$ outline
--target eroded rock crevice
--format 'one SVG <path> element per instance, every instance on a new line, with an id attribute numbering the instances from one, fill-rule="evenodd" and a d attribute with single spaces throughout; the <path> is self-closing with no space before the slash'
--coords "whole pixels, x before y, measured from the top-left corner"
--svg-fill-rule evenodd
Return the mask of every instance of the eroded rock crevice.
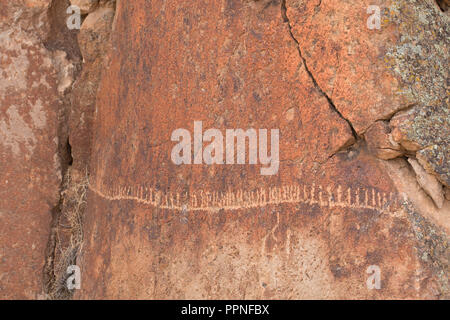
<path id="1" fill-rule="evenodd" d="M 53 54 L 58 76 L 58 90 L 62 106 L 59 115 L 59 124 L 58 135 L 62 182 L 59 202 L 52 212 L 52 222 L 44 269 L 45 299 L 71 299 L 73 291 L 68 290 L 66 283 L 68 277 L 67 266 L 76 265 L 81 252 L 83 237 L 82 225 L 86 202 L 87 187 L 89 182 L 89 160 L 92 126 L 92 120 L 94 116 L 96 95 L 104 65 L 115 8 L 115 1 L 79 1 L 53 0 L 48 11 L 48 18 L 50 22 L 50 32 L 44 44 Z M 66 9 L 72 4 L 80 7 L 82 16 L 81 29 L 70 31 L 66 25 L 67 14 Z"/>
<path id="2" fill-rule="evenodd" d="M 60 198 L 57 206 L 52 209 L 52 219 L 49 238 L 46 251 L 46 257 L 43 274 L 44 294 L 46 299 L 65 299 L 69 297 L 67 290 L 59 290 L 65 287 L 61 284 L 66 279 L 65 272 L 67 270 L 62 271 L 61 260 L 66 259 L 67 261 L 63 264 L 69 265 L 75 263 L 73 258 L 63 257 L 66 244 L 64 244 L 60 233 L 61 227 L 61 221 L 64 214 L 64 200 L 63 193 L 66 186 L 65 181 L 73 161 L 69 139 L 69 128 L 68 124 L 70 115 L 71 105 L 70 97 L 73 83 L 79 76 L 82 71 L 82 59 L 77 40 L 77 30 L 69 30 L 66 25 L 66 10 L 70 3 L 68 0 L 53 0 L 49 6 L 47 13 L 47 17 L 50 26 L 48 34 L 44 42 L 44 46 L 53 54 L 53 63 L 56 69 L 58 84 L 58 93 L 61 103 L 58 118 L 58 153 L 62 180 L 59 192 Z"/>

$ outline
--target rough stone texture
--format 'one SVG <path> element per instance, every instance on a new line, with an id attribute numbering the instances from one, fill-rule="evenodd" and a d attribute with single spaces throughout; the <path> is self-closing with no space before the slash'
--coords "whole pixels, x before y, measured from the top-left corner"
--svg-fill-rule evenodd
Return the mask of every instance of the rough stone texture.
<path id="1" fill-rule="evenodd" d="M 352 123 L 357 133 L 363 133 L 375 120 L 388 119 L 395 113 L 412 105 L 417 105 L 407 123 L 402 124 L 405 139 L 402 145 L 407 149 L 414 148 L 420 150 L 417 156 L 421 163 L 430 173 L 435 174 L 442 183 L 448 186 L 450 162 L 449 151 L 450 123 L 448 85 L 449 30 L 448 25 L 448 15 L 443 14 L 433 0 L 415 0 L 411 1 L 397 0 L 384 1 L 379 3 L 382 9 L 382 31 L 368 31 L 364 26 L 367 16 L 365 9 L 376 2 L 360 1 L 356 9 L 353 1 L 313 1 L 287 0 L 287 15 L 291 22 L 293 34 L 301 45 L 303 55 L 311 72 L 316 79 L 318 84 L 334 103 L 335 107 Z M 385 145 L 392 143 L 386 140 Z"/>
<path id="2" fill-rule="evenodd" d="M 350 120 L 358 134 L 362 134 L 374 121 L 387 118 L 398 110 L 411 103 L 410 97 L 403 95 L 396 95 L 392 93 L 400 90 L 401 84 L 395 76 L 388 72 L 383 58 L 387 52 L 386 44 L 395 42 L 399 36 L 395 26 L 384 26 L 383 32 L 367 30 L 366 23 L 368 16 L 366 10 L 369 5 L 377 4 L 367 0 L 359 1 L 356 7 L 354 1 L 347 0 L 339 1 L 326 1 L 286 0 L 287 16 L 292 27 L 293 36 L 297 39 L 300 44 L 303 55 L 311 72 L 322 90 L 327 94 L 344 117 Z M 383 5 L 391 2 L 386 0 Z"/>
<path id="3" fill-rule="evenodd" d="M 195 1 L 138 1 L 119 1 L 108 67 L 103 77 L 97 101 L 91 164 L 91 182 L 86 215 L 84 252 L 80 258 L 84 282 L 77 298 L 292 298 L 448 298 L 448 245 L 448 202 L 424 217 L 422 209 L 428 205 L 427 199 L 412 199 L 412 210 L 408 201 L 410 193 L 422 195 L 419 191 L 406 189 L 395 180 L 403 170 L 412 174 L 401 158 L 389 165 L 374 158 L 360 138 L 355 145 L 355 133 L 362 136 L 377 120 L 385 119 L 416 102 L 422 91 L 398 94 L 404 87 L 403 78 L 387 67 L 384 57 L 390 52 L 397 57 L 395 47 L 401 39 L 398 27 L 392 23 L 379 32 L 365 29 L 367 0 L 357 5 L 350 1 Z M 259 166 L 242 165 L 224 166 L 175 166 L 170 159 L 172 131 L 180 127 L 192 131 L 195 120 L 202 120 L 204 129 L 255 128 L 280 128 L 280 171 L 276 176 L 260 176 Z M 377 264 L 382 270 L 382 290 L 368 290 L 366 268 Z M 420 17 L 404 15 L 398 10 L 397 14 L 410 25 L 416 25 Z M 437 86 L 443 85 L 435 73 Z"/>
<path id="4" fill-rule="evenodd" d="M 442 208 L 444 201 L 443 187 L 437 180 L 435 177 L 427 173 L 422 167 L 416 160 L 410 158 L 408 161 L 411 165 L 413 169 L 416 174 L 418 183 L 430 197 L 431 197 L 438 208 Z"/>
<path id="5" fill-rule="evenodd" d="M 448 105 L 429 107 L 425 108 L 415 107 L 410 110 L 404 112 L 400 112 L 391 119 L 390 124 L 393 131 L 393 139 L 402 145 L 407 150 L 416 152 L 416 156 L 420 163 L 430 174 L 434 174 L 440 181 L 443 185 L 450 186 L 450 110 Z"/>
<path id="6" fill-rule="evenodd" d="M 78 36 L 78 44 L 79 44 L 83 61 L 83 71 L 74 84 L 71 96 L 71 110 L 69 120 L 69 141 L 72 147 L 73 164 L 75 168 L 85 172 L 89 162 L 91 152 L 92 128 L 92 120 L 94 116 L 96 96 L 100 79 L 105 64 L 104 57 L 109 48 L 109 39 L 114 13 L 112 2 L 107 3 L 109 4 L 102 5 L 88 15 L 81 26 L 80 32 Z"/>
<path id="7" fill-rule="evenodd" d="M 67 264 L 82 265 L 82 289 L 75 298 L 265 298 L 269 299 L 332 298 L 450 298 L 448 285 L 450 214 L 449 162 L 450 126 L 448 83 L 449 31 L 448 0 L 389 0 L 385 1 L 315 0 L 215 0 L 209 1 L 153 0 L 119 1 L 109 0 L 24 0 L 0 2 L 0 298 L 71 298 L 73 293 L 64 288 Z M 204 129 L 280 128 L 280 169 L 276 176 L 261 176 L 260 165 L 174 165 L 170 159 L 172 131 L 180 127 L 193 131 L 193 122 L 202 120 Z M 66 28 L 66 9 L 71 3 L 80 7 L 84 20 L 80 32 Z M 367 6 L 377 4 L 382 8 L 382 30 L 367 30 Z M 367 266 L 380 266 L 382 283 L 381 290 L 367 290 Z M 89 166 L 92 174 L 88 188 Z"/>
<path id="8" fill-rule="evenodd" d="M 0 1 L 0 191 L 0 299 L 36 299 L 43 291 L 42 281 L 46 247 L 49 237 L 52 214 L 58 203 L 61 178 L 60 159 L 58 155 L 58 120 L 60 104 L 58 97 L 58 75 L 53 54 L 44 47 L 43 42 L 49 29 L 47 11 L 50 1 Z"/>
<path id="9" fill-rule="evenodd" d="M 70 299 L 73 294 L 66 286 L 67 272 L 67 267 L 76 263 L 77 257 L 82 247 L 82 222 L 86 198 L 86 189 L 88 182 L 89 174 L 88 166 L 90 154 L 92 119 L 95 109 L 95 99 L 100 77 L 103 69 L 105 53 L 109 47 L 109 35 L 114 14 L 115 1 L 97 0 L 96 4 L 84 18 L 80 30 L 69 31 L 66 26 L 66 9 L 70 4 L 68 0 L 53 1 L 49 11 L 49 17 L 51 21 L 51 30 L 46 41 L 46 46 L 55 50 L 55 65 L 58 69 L 59 92 L 62 96 L 64 106 L 60 123 L 60 140 L 65 141 L 61 148 L 61 156 L 63 163 L 64 182 L 61 187 L 61 196 L 58 212 L 53 216 L 52 229 L 47 251 L 47 258 L 44 270 L 46 299 Z"/>
<path id="10" fill-rule="evenodd" d="M 405 141 L 409 141 L 417 146 L 419 150 L 415 156 L 428 172 L 435 175 L 444 185 L 449 186 L 450 180 L 450 148 L 450 116 L 448 83 L 449 79 L 449 70 L 448 66 L 450 42 L 449 16 L 441 12 L 433 0 L 422 1 L 416 0 L 410 1 L 396 0 L 391 2 L 387 12 L 387 24 L 397 26 L 400 36 L 395 45 L 390 46 L 385 57 L 386 65 L 397 77 L 402 84 L 399 94 L 411 97 L 415 106 L 407 113 L 406 122 L 402 125 L 397 122 L 395 127 L 400 128 Z"/>
<path id="11" fill-rule="evenodd" d="M 402 155 L 404 153 L 399 143 L 396 142 L 392 137 L 388 123 L 381 121 L 377 121 L 369 128 L 365 134 L 365 139 L 366 139 L 369 150 L 379 158 L 385 160 L 392 159 Z"/>
<path id="12" fill-rule="evenodd" d="M 389 161 L 385 161 L 383 164 L 396 187 L 399 193 L 402 195 L 404 203 L 412 203 L 414 210 L 436 226 L 442 228 L 446 234 L 450 234 L 450 202 L 445 200 L 441 209 L 438 208 L 432 199 L 424 190 L 419 183 L 417 175 L 408 162 L 403 157 Z"/>
<path id="13" fill-rule="evenodd" d="M 97 6 L 99 2 L 99 0 L 70 0 L 71 4 L 79 7 L 81 11 L 82 14 L 86 14 L 92 12 Z"/>

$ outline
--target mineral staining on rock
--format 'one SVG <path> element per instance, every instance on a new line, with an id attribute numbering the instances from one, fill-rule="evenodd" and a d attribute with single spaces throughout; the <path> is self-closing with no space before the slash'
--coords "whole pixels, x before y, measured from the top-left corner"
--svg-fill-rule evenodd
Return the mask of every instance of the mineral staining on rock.
<path id="1" fill-rule="evenodd" d="M 0 297 L 35 299 L 42 291 L 42 268 L 50 282 L 46 292 L 51 298 L 72 297 L 63 286 L 65 265 L 75 263 L 82 267 L 83 285 L 74 298 L 270 298 L 448 298 L 448 233 L 450 229 L 448 66 L 448 12 L 444 12 L 446 1 L 422 0 L 389 0 L 382 4 L 382 29 L 367 30 L 367 8 L 373 1 L 317 0 L 116 1 L 99 0 L 25 1 L 0 3 L 0 158 L 0 184 L 5 195 L 0 202 Z M 267 177 L 246 158 L 243 164 L 195 164 L 178 166 L 171 161 L 171 133 L 179 127 L 194 133 L 195 120 L 223 132 L 235 128 L 279 128 L 279 171 Z M 70 4 L 80 7 L 83 22 L 79 31 L 68 32 L 63 13 Z M 382 278 L 380 290 L 369 290 L 366 281 L 369 266 L 380 267 Z"/>
<path id="2" fill-rule="evenodd" d="M 404 206 L 404 194 L 399 192 L 373 153 L 386 160 L 412 154 L 396 137 L 389 118 L 411 105 L 410 97 L 398 93 L 402 84 L 383 59 L 389 45 L 399 40 L 394 27 L 375 34 L 363 29 L 367 17 L 348 1 L 213 1 L 197 3 L 154 1 L 150 4 L 142 0 L 131 3 L 118 3 L 109 67 L 103 76 L 98 95 L 91 164 L 91 185 L 85 224 L 85 242 L 82 265 L 85 276 L 92 280 L 77 296 L 83 298 L 109 297 L 116 298 L 370 298 L 443 297 L 446 293 L 440 274 L 446 263 L 433 268 L 422 256 L 427 249 L 418 238 L 415 222 Z M 280 169 L 277 176 L 262 177 L 257 169 L 249 165 L 175 166 L 171 160 L 170 134 L 178 127 L 193 132 L 193 121 L 203 121 L 204 126 L 224 130 L 232 128 L 280 128 Z M 378 265 L 383 271 L 383 290 L 368 291 L 364 276 L 369 265 Z M 422 251 L 420 258 L 415 250 L 419 245 Z"/>
<path id="3" fill-rule="evenodd" d="M 74 160 L 73 166 L 81 172 L 85 171 L 88 166 L 91 153 L 92 129 L 94 116 L 96 108 L 95 104 L 96 96 L 101 75 L 107 63 L 105 60 L 106 54 L 109 50 L 110 36 L 114 14 L 114 1 L 101 1 L 86 17 L 81 26 L 78 36 L 78 42 L 80 49 L 83 62 L 81 74 L 74 83 L 71 96 L 71 110 L 68 122 L 70 131 L 69 138 L 72 149 L 72 156 Z"/>
<path id="4" fill-rule="evenodd" d="M 449 187 L 450 179 L 449 173 L 450 167 L 450 107 L 448 83 L 449 75 L 449 70 L 448 66 L 450 41 L 449 16 L 439 11 L 433 1 L 409 1 L 395 0 L 386 9 L 386 24 L 397 26 L 400 38 L 387 50 L 385 57 L 387 67 L 394 73 L 401 83 L 401 88 L 397 94 L 407 96 L 414 106 L 411 110 L 396 117 L 394 125 L 401 137 L 403 144 L 407 143 L 417 151 L 416 156 L 422 166 L 431 174 L 435 175 L 442 184 Z M 404 120 L 403 124 L 400 120 Z"/>
<path id="5" fill-rule="evenodd" d="M 46 49 L 42 41 L 49 27 L 46 13 L 50 1 L 1 1 L 0 6 L 0 171 L 0 270 L 0 298 L 5 299 L 36 299 L 43 291 L 42 275 L 53 210 L 58 205 L 61 179 L 60 159 L 58 152 L 58 113 L 61 106 L 58 93 L 58 71 L 53 53 Z"/>
<path id="6" fill-rule="evenodd" d="M 450 31 L 448 27 L 449 17 L 438 10 L 433 1 L 424 1 L 414 0 L 410 1 L 398 0 L 391 0 L 384 13 L 384 21 L 387 27 L 393 26 L 397 29 L 398 37 L 394 43 L 390 44 L 384 58 L 387 67 L 394 72 L 401 82 L 401 88 L 398 93 L 406 96 L 414 103 L 419 104 L 423 108 L 430 106 L 437 106 L 448 109 L 448 63 L 450 39 Z"/>

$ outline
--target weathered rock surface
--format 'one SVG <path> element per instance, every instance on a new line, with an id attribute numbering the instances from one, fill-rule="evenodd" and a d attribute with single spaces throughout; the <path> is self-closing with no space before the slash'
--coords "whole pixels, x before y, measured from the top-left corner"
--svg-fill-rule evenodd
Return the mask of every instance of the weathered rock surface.
<path id="1" fill-rule="evenodd" d="M 82 14 L 86 14 L 92 12 L 97 6 L 99 2 L 99 0 L 70 0 L 71 4 L 76 6 L 80 8 Z"/>
<path id="2" fill-rule="evenodd" d="M 391 119 L 390 123 L 393 133 L 393 139 L 404 147 L 408 151 L 413 152 L 423 167 L 431 174 L 435 175 L 440 182 L 448 187 L 450 183 L 450 110 L 447 99 L 442 105 L 425 107 L 426 108 L 415 107 L 410 110 L 398 113 Z"/>
<path id="3" fill-rule="evenodd" d="M 387 160 L 395 158 L 400 156 L 404 154 L 400 144 L 394 140 L 389 126 L 386 122 L 382 121 L 377 121 L 369 128 L 365 134 L 365 139 L 366 139 L 369 150 L 380 159 Z"/>
<path id="4" fill-rule="evenodd" d="M 408 161 L 411 165 L 417 177 L 418 183 L 433 200 L 438 208 L 442 208 L 444 201 L 444 197 L 443 188 L 441 184 L 437 180 L 435 177 L 427 173 L 417 161 L 413 159 L 408 159 Z"/>
<path id="5" fill-rule="evenodd" d="M 103 75 L 97 100 L 91 166 L 92 174 L 86 215 L 84 252 L 80 259 L 84 282 L 78 298 L 378 298 L 448 298 L 448 201 L 425 217 L 422 210 L 428 206 L 428 199 L 409 199 L 410 194 L 423 194 L 391 179 L 406 174 L 417 184 L 416 178 L 403 159 L 395 159 L 389 169 L 369 151 L 387 147 L 383 139 L 395 136 L 386 122 L 379 129 L 373 126 L 377 120 L 389 120 L 395 113 L 413 105 L 444 101 L 440 91 L 433 97 L 433 85 L 441 86 L 445 72 L 443 61 L 448 55 L 442 34 L 443 15 L 436 6 L 403 11 L 406 1 L 390 1 L 386 9 L 398 18 L 380 31 L 368 31 L 366 27 L 368 1 L 362 1 L 356 6 L 352 1 L 210 1 L 200 2 L 139 0 L 132 2 L 118 1 L 108 68 Z M 193 132 L 193 121 L 203 121 L 203 129 L 280 128 L 280 167 L 277 176 L 261 176 L 258 165 L 175 165 L 171 160 L 171 132 L 180 127 Z M 436 67 L 409 92 L 404 93 L 409 86 L 394 67 L 401 65 L 400 53 L 409 54 L 400 31 L 416 25 L 427 25 L 425 33 L 436 31 L 435 45 L 424 48 L 438 51 L 427 61 Z M 368 290 L 366 269 L 373 265 L 380 266 L 382 281 L 381 290 Z M 387 148 L 393 146 L 403 154 L 409 150 L 402 143 L 391 139 Z M 429 67 L 425 66 L 411 71 L 426 73 Z M 361 136 L 373 137 L 367 145 Z M 429 25 L 428 18 L 440 20 Z M 429 82 L 427 76 L 434 77 L 435 84 Z"/>
<path id="6" fill-rule="evenodd" d="M 62 152 L 62 157 L 65 162 L 63 184 L 61 188 L 61 196 L 58 214 L 54 216 L 52 224 L 52 232 L 48 247 L 47 260 L 45 268 L 47 299 L 70 299 L 74 293 L 67 289 L 66 283 L 68 267 L 75 264 L 82 246 L 83 231 L 82 226 L 83 215 L 86 202 L 86 190 L 89 178 L 88 167 L 91 149 L 91 140 L 92 120 L 95 110 L 95 100 L 101 74 L 104 67 L 106 54 L 109 49 L 109 38 L 114 13 L 115 1 L 105 0 L 89 2 L 93 5 L 81 12 L 86 13 L 79 31 L 69 31 L 66 27 L 66 9 L 70 5 L 69 0 L 53 2 L 49 15 L 52 19 L 52 29 L 46 42 L 46 46 L 56 49 L 59 57 L 63 58 L 67 56 L 70 60 L 70 64 L 58 63 L 66 59 L 59 59 L 56 64 L 59 70 L 59 91 L 64 93 L 64 113 L 60 120 L 60 138 L 67 142 L 66 152 Z M 73 4 L 83 5 L 83 3 L 72 1 Z"/>
<path id="7" fill-rule="evenodd" d="M 368 299 L 405 298 L 448 299 L 450 208 L 450 122 L 448 89 L 449 25 L 448 0 L 385 0 L 381 6 L 381 30 L 369 30 L 367 26 L 369 0 L 279 0 L 143 1 L 85 0 L 24 0 L 0 2 L 0 275 L 0 298 L 70 298 L 74 294 L 65 287 L 67 265 L 76 264 L 82 266 L 82 288 L 74 298 L 151 298 L 241 298 L 250 299 L 355 298 Z M 171 159 L 173 130 L 183 127 L 193 134 L 195 121 L 202 121 L 203 131 L 216 127 L 225 136 L 225 129 L 273 129 L 280 129 L 279 168 L 274 175 L 261 175 L 262 164 L 175 165 Z M 66 8 L 71 4 L 79 7 L 82 15 L 81 31 L 66 28 Z M 369 266 L 381 270 L 381 289 L 369 289 L 367 283 Z"/>
<path id="8" fill-rule="evenodd" d="M 83 60 L 83 71 L 74 84 L 71 96 L 71 110 L 69 120 L 69 124 L 70 136 L 69 140 L 72 147 L 72 153 L 74 167 L 84 172 L 88 166 L 91 152 L 92 128 L 92 123 L 95 111 L 95 106 L 96 96 L 101 75 L 106 62 L 104 61 L 106 53 L 109 49 L 109 42 L 110 33 L 114 16 L 114 10 L 111 2 L 100 5 L 95 11 L 89 14 L 83 22 L 78 37 L 78 42 Z"/>
<path id="9" fill-rule="evenodd" d="M 43 270 L 46 248 L 49 237 L 52 215 L 59 201 L 59 186 L 61 182 L 61 166 L 58 151 L 58 130 L 60 102 L 58 98 L 58 71 L 55 66 L 59 60 L 64 58 L 59 54 L 55 55 L 44 47 L 43 41 L 49 29 L 47 11 L 50 1 L 0 1 L 0 191 L 0 299 L 36 299 L 43 291 Z"/>

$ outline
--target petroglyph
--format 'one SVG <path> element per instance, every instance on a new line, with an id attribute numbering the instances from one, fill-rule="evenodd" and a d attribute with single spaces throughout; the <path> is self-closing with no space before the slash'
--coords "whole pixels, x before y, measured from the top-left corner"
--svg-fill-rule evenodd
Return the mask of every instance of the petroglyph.
<path id="1" fill-rule="evenodd" d="M 130 200 L 159 209 L 174 210 L 183 212 L 204 211 L 234 210 L 260 208 L 272 205 L 293 204 L 315 205 L 326 208 L 333 208 L 337 207 L 355 209 L 367 209 L 382 212 L 393 211 L 398 203 L 399 198 L 396 194 L 383 192 L 374 188 L 344 187 L 340 185 L 326 187 L 314 184 L 310 185 L 292 184 L 293 185 L 278 186 L 248 190 L 241 189 L 222 191 L 209 191 L 203 190 L 182 193 L 172 192 L 167 192 L 148 186 L 141 185 L 133 186 L 118 186 L 108 187 L 104 185 L 100 187 L 90 185 L 89 189 L 102 198 L 112 201 Z"/>
<path id="2" fill-rule="evenodd" d="M 262 255 L 264 255 L 266 252 L 266 245 L 268 237 L 271 236 L 274 241 L 277 242 L 278 240 L 278 239 L 275 235 L 275 231 L 278 229 L 280 221 L 280 214 L 281 213 L 277 212 L 277 221 L 275 225 L 264 237 L 262 241 L 261 254 Z"/>

